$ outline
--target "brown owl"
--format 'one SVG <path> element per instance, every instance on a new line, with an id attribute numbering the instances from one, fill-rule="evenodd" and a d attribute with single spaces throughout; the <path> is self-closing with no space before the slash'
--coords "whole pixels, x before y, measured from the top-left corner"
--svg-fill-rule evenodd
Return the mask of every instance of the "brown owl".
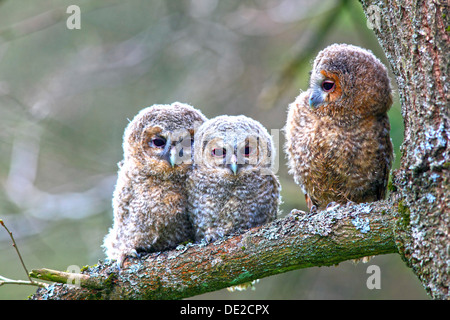
<path id="1" fill-rule="evenodd" d="M 280 184 L 273 171 L 273 165 L 275 158 L 275 149 L 272 138 L 264 127 L 258 122 L 245 116 L 219 116 L 204 123 L 195 134 L 194 145 L 194 164 L 187 180 L 188 200 L 188 214 L 193 226 L 196 241 L 213 241 L 236 232 L 264 224 L 275 219 L 277 215 L 280 198 Z"/>
<path id="2" fill-rule="evenodd" d="M 391 87 L 386 68 L 370 51 L 352 45 L 342 44 L 334 44 L 321 51 L 314 60 L 310 81 L 310 87 L 306 92 L 302 92 L 289 107 L 287 122 L 285 127 L 286 143 L 285 148 L 288 158 L 289 171 L 294 177 L 295 182 L 301 186 L 309 208 L 322 209 L 331 203 L 343 204 L 350 201 L 358 203 L 376 201 L 384 198 L 389 174 L 393 159 L 393 149 L 389 134 L 390 128 L 387 112 L 392 105 Z"/>
<path id="3" fill-rule="evenodd" d="M 187 197 L 184 187 L 187 174 L 192 164 L 192 147 L 194 132 L 198 126 L 207 119 L 201 112 L 186 104 L 177 102 L 170 105 L 155 105 L 141 110 L 126 128 L 123 142 L 124 158 L 120 165 L 117 182 L 113 197 L 114 223 L 104 241 L 104 246 L 106 254 L 109 259 L 117 259 L 120 266 L 128 255 L 136 256 L 142 252 L 159 251 L 172 248 L 182 242 L 192 239 L 192 230 L 186 212 L 186 203 Z"/>

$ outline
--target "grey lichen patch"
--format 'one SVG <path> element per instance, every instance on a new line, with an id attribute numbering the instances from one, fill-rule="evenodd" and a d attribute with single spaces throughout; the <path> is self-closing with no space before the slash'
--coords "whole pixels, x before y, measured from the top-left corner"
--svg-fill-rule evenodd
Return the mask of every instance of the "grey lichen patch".
<path id="1" fill-rule="evenodd" d="M 342 205 L 336 206 L 331 209 L 317 212 L 316 214 L 310 214 L 302 216 L 296 219 L 300 225 L 300 227 L 303 231 L 313 235 L 327 236 L 336 231 L 340 225 L 345 224 L 350 222 L 361 234 L 366 234 L 373 230 L 370 222 L 379 209 L 383 211 L 383 207 L 378 208 L 376 203 L 363 203 L 359 204 L 349 203 L 346 205 Z M 384 212 L 386 215 L 386 210 Z M 349 222 L 344 222 L 345 220 Z"/>
<path id="2" fill-rule="evenodd" d="M 336 229 L 337 224 L 346 219 L 351 219 L 354 226 L 363 233 L 370 231 L 369 221 L 360 217 L 360 215 L 369 214 L 372 210 L 372 206 L 369 204 L 358 204 L 350 203 L 347 205 L 338 205 L 328 209 L 312 214 L 305 215 L 298 218 L 297 220 L 302 230 L 312 235 L 318 235 L 326 237 Z"/>
<path id="3" fill-rule="evenodd" d="M 414 172 L 422 172 L 428 167 L 433 170 L 443 168 L 448 158 L 448 152 L 446 151 L 442 152 L 443 157 L 435 157 L 434 155 L 447 148 L 448 138 L 446 129 L 442 121 L 437 129 L 436 127 L 429 125 L 424 127 L 424 129 L 417 133 L 419 142 L 415 144 L 415 148 L 412 153 L 411 163 L 408 169 L 412 170 Z"/>
<path id="4" fill-rule="evenodd" d="M 366 233 L 370 231 L 370 222 L 368 218 L 362 218 L 358 216 L 357 218 L 352 219 L 352 223 L 355 227 L 358 230 L 362 233 Z"/>
<path id="5" fill-rule="evenodd" d="M 270 240 L 275 240 L 279 238 L 279 234 L 278 233 L 280 230 L 280 228 L 275 225 L 271 225 L 273 226 L 269 228 L 266 228 L 263 236 L 267 239 Z"/>
<path id="6" fill-rule="evenodd" d="M 309 214 L 302 213 L 301 215 L 297 214 L 298 210 L 292 210 L 291 214 L 296 224 L 298 224 L 298 229 L 302 230 L 304 234 L 314 235 L 327 236 L 331 230 L 331 222 L 329 213 L 325 211 L 321 211 L 316 213 L 307 213 Z"/>
<path id="7" fill-rule="evenodd" d="M 60 286 L 62 286 L 62 284 L 55 283 L 48 286 L 45 291 L 43 290 L 41 291 L 45 293 L 42 294 L 42 300 L 51 300 L 55 297 L 53 297 L 55 291 L 55 287 Z"/>
<path id="8" fill-rule="evenodd" d="M 339 214 L 335 215 L 332 213 L 325 211 L 323 211 L 318 213 L 311 217 L 311 222 L 304 225 L 304 229 L 309 233 L 314 235 L 327 236 L 329 235 L 333 228 L 334 222 L 343 218 Z"/>

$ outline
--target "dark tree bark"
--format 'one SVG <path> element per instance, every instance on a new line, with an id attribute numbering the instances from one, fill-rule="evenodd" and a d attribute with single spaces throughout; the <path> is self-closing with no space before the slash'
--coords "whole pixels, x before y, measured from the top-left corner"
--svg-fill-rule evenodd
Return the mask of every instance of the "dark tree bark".
<path id="1" fill-rule="evenodd" d="M 401 168 L 394 173 L 389 200 L 367 204 L 340 206 L 312 215 L 295 210 L 285 218 L 208 245 L 187 245 L 171 251 L 152 254 L 141 260 L 127 260 L 121 272 L 108 263 L 86 268 L 77 278 L 81 287 L 71 287 L 65 284 L 55 284 L 47 288 L 39 288 L 33 299 L 171 299 L 188 297 L 299 268 L 336 264 L 342 261 L 373 255 L 398 252 L 414 271 L 431 297 L 435 299 L 449 299 L 450 241 L 449 192 L 449 169 L 450 165 L 448 136 L 449 120 L 449 54 L 450 50 L 448 4 L 444 1 L 422 1 L 400 0 L 396 1 L 361 1 L 369 21 L 391 65 L 398 86 L 405 126 L 405 137 L 402 147 Z M 32 272 L 31 277 L 63 283 L 75 275 L 41 268 Z"/>

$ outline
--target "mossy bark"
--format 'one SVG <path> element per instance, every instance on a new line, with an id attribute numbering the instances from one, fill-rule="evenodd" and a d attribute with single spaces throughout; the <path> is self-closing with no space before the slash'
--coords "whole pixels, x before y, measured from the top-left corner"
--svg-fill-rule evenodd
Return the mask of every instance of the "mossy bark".
<path id="1" fill-rule="evenodd" d="M 389 202 L 376 202 L 378 203 L 340 206 L 314 214 L 308 214 L 295 210 L 284 218 L 258 228 L 209 244 L 191 244 L 180 246 L 175 250 L 152 254 L 142 259 L 127 259 L 121 271 L 112 263 L 101 263 L 92 267 L 84 268 L 83 275 L 89 277 L 80 282 L 80 287 L 75 287 L 64 284 L 56 284 L 38 290 L 32 299 L 179 299 L 217 290 L 272 275 L 300 268 L 334 265 L 346 260 L 361 258 L 367 256 L 397 252 L 393 234 L 393 217 L 388 213 L 390 206 Z M 45 280 L 61 281 L 45 269 L 32 271 L 33 276 Z"/>
<path id="2" fill-rule="evenodd" d="M 449 300 L 450 226 L 449 149 L 449 80 L 450 25 L 449 6 L 447 1 L 430 1 L 400 0 L 396 1 L 361 1 L 363 7 L 377 37 L 391 65 L 398 87 L 405 127 L 405 138 L 402 146 L 401 168 L 393 174 L 393 186 L 395 190 L 391 195 L 396 222 L 394 231 L 398 248 L 402 257 L 414 271 L 432 298 Z"/>

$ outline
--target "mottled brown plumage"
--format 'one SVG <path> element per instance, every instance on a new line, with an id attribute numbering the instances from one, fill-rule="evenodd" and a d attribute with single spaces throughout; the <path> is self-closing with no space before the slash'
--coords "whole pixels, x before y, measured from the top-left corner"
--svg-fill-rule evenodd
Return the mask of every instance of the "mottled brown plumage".
<path id="1" fill-rule="evenodd" d="M 314 206 L 321 209 L 334 202 L 341 204 L 351 201 L 356 203 L 376 201 L 384 198 L 390 169 L 393 161 L 393 150 L 389 134 L 390 126 L 387 113 L 392 103 L 391 89 L 386 67 L 369 51 L 355 46 L 343 44 L 335 44 L 326 48 L 319 53 L 314 62 L 310 82 L 310 88 L 300 94 L 294 102 L 290 105 L 285 129 L 286 139 L 285 149 L 288 157 L 288 165 L 296 183 L 301 186 L 310 209 Z"/>
<path id="2" fill-rule="evenodd" d="M 192 164 L 192 141 L 196 128 L 206 120 L 201 112 L 188 105 L 177 102 L 170 105 L 154 105 L 144 109 L 130 122 L 125 131 L 123 144 L 124 158 L 120 165 L 117 183 L 113 197 L 114 221 L 113 226 L 104 240 L 104 246 L 106 254 L 109 259 L 116 259 L 121 265 L 126 256 L 131 255 L 135 256 L 141 252 L 159 251 L 172 248 L 178 244 L 192 239 L 192 229 L 186 213 L 186 191 L 184 186 L 187 174 Z"/>

